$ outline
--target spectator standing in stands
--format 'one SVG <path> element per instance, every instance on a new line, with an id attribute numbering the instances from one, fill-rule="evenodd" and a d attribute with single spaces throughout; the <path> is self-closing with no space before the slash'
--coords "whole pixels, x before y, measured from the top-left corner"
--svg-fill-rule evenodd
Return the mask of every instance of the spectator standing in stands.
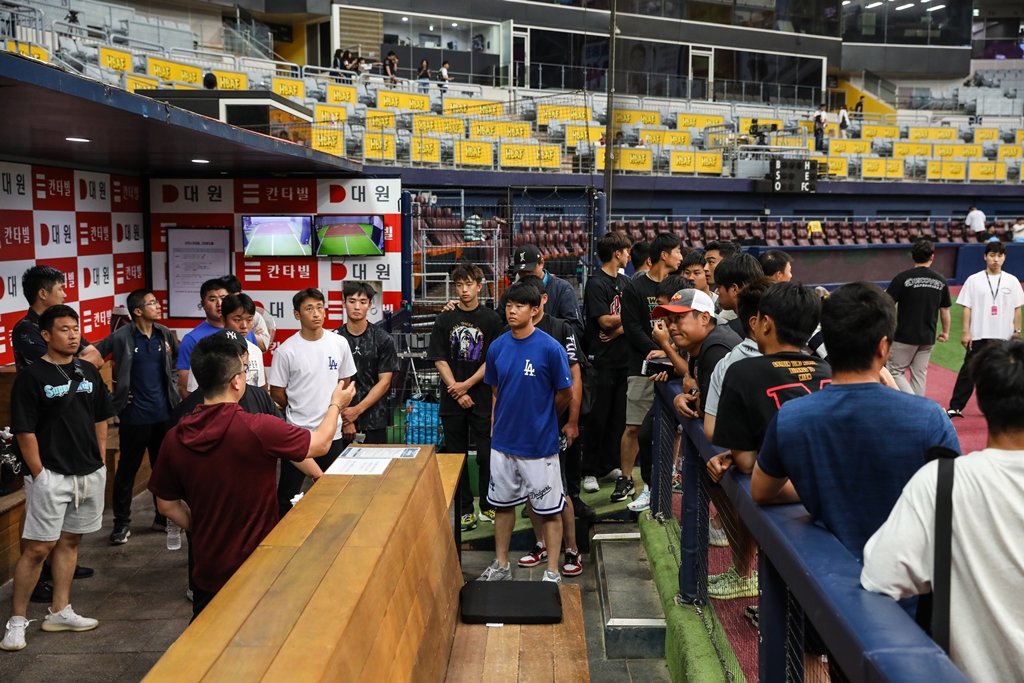
<path id="1" fill-rule="evenodd" d="M 814 114 L 813 121 L 813 130 L 815 141 L 815 151 L 824 151 L 824 142 L 825 128 L 828 121 L 827 116 L 826 105 L 820 104 L 818 111 Z"/>
<path id="2" fill-rule="evenodd" d="M 477 210 L 473 210 L 470 216 L 464 221 L 463 228 L 463 240 L 469 242 L 480 242 L 484 240 L 482 228 L 482 219 Z"/>
<path id="3" fill-rule="evenodd" d="M 761 254 L 759 260 L 765 276 L 770 278 L 776 282 L 788 282 L 793 278 L 792 267 L 792 258 L 785 252 L 781 250 L 769 250 Z"/>
<path id="4" fill-rule="evenodd" d="M 600 489 L 598 479 L 619 470 L 621 437 L 625 424 L 627 369 L 627 342 L 624 336 L 621 313 L 622 294 L 629 280 L 621 271 L 630 260 L 630 241 L 624 233 L 612 231 L 605 234 L 597 243 L 597 254 L 603 265 L 587 280 L 584 292 L 585 321 L 584 346 L 594 370 L 593 403 L 587 422 L 583 464 L 583 490 L 594 493 Z"/>
<path id="5" fill-rule="evenodd" d="M 483 285 L 483 274 L 479 267 L 469 264 L 459 264 L 450 274 L 459 298 L 455 307 L 436 316 L 431 334 L 427 355 L 434 363 L 444 388 L 440 397 L 439 414 L 444 432 L 444 452 L 468 453 L 471 440 L 475 444 L 478 467 L 478 485 L 481 517 L 494 524 L 496 512 L 487 499 L 491 453 L 492 406 L 490 389 L 483 383 L 487 350 L 500 333 L 502 327 L 501 318 L 492 310 L 482 305 L 479 298 Z M 467 465 L 460 476 L 459 487 L 461 530 L 468 531 L 478 526 Z"/>
<path id="6" fill-rule="evenodd" d="M 950 602 L 949 641 L 951 661 L 972 681 L 1024 680 L 1024 641 L 1020 637 L 1024 600 L 1024 585 L 1019 567 L 1024 566 L 1024 551 L 1019 541 L 1024 531 L 1024 501 L 1019 493 L 1024 485 L 1024 344 L 1017 341 L 990 345 L 976 355 L 971 369 L 977 385 L 978 403 L 988 425 L 987 448 L 954 461 L 952 496 L 952 549 L 949 592 Z M 934 565 L 937 462 L 929 462 L 910 479 L 885 523 L 866 543 L 861 581 L 863 588 L 899 599 L 932 592 L 936 573 Z"/>
<path id="7" fill-rule="evenodd" d="M 342 435 L 344 440 L 372 444 L 388 444 L 387 427 L 389 421 L 388 404 L 385 398 L 390 390 L 393 374 L 399 370 L 399 363 L 392 336 L 379 326 L 369 322 L 368 316 L 373 299 L 376 294 L 372 286 L 365 282 L 344 282 L 343 287 L 344 305 L 346 316 L 346 323 L 337 329 L 337 333 L 347 339 L 356 367 L 356 401 L 342 412 L 343 424 Z"/>
<path id="8" fill-rule="evenodd" d="M 970 374 L 971 359 L 986 346 L 1013 338 L 1019 338 L 1021 334 L 1021 307 L 1024 303 L 1024 291 L 1017 277 L 1002 270 L 1006 255 L 1005 245 L 1000 242 L 990 242 L 985 245 L 984 257 L 986 269 L 968 277 L 957 298 L 957 303 L 963 307 L 963 322 L 961 342 L 966 351 L 965 358 L 957 377 L 947 412 L 950 418 L 963 417 L 962 412 L 974 390 L 974 384 Z"/>
<path id="9" fill-rule="evenodd" d="M 218 87 L 218 80 L 216 75 L 211 72 L 207 72 L 203 78 L 203 85 L 204 89 L 209 90 L 216 90 Z"/>
<path id="10" fill-rule="evenodd" d="M 332 394 L 340 381 L 347 386 L 357 371 L 348 342 L 340 335 L 327 333 L 323 327 L 326 316 L 324 295 L 319 290 L 310 288 L 298 292 L 293 297 L 294 314 L 300 323 L 300 329 L 280 345 L 274 353 L 268 377 L 271 396 L 276 404 L 285 407 L 287 422 L 304 429 L 316 429 L 326 418 L 326 407 L 333 403 Z M 300 490 L 304 482 L 304 474 L 291 467 L 282 467 L 277 490 L 279 515 L 283 517 L 291 508 L 291 500 Z M 331 424 L 337 424 L 330 447 L 317 454 L 316 463 L 325 471 L 344 448 L 341 425 L 337 418 L 332 418 Z M 349 406 L 347 400 L 342 408 Z"/>
<path id="11" fill-rule="evenodd" d="M 426 95 L 429 91 L 429 86 L 431 74 L 428 60 L 422 58 L 417 73 L 417 77 L 419 92 Z"/>
<path id="12" fill-rule="evenodd" d="M 986 226 L 987 217 L 985 213 L 976 207 L 976 205 L 971 205 L 965 219 L 965 225 L 975 237 L 978 242 L 984 242 L 988 240 L 990 236 Z"/>
<path id="13" fill-rule="evenodd" d="M 850 126 L 850 119 L 845 103 L 841 105 L 838 116 L 840 135 L 843 139 L 848 138 L 848 129 Z"/>
<path id="14" fill-rule="evenodd" d="M 114 391 L 111 404 L 119 419 L 120 456 L 117 463 L 112 496 L 114 521 L 109 543 L 117 545 L 126 543 L 130 535 L 131 507 L 135 479 L 144 454 L 148 452 L 151 468 L 155 469 L 158 454 L 172 412 L 179 402 L 174 373 L 178 342 L 172 331 L 157 322 L 161 319 L 161 306 L 154 293 L 147 289 L 137 289 L 128 294 L 126 304 L 133 323 L 121 327 L 97 344 L 97 350 L 104 358 L 111 357 L 114 363 Z M 166 531 L 166 520 L 157 512 L 152 524 L 154 531 Z"/>
<path id="15" fill-rule="evenodd" d="M 37 323 L 48 349 L 35 363 L 17 374 L 11 395 L 12 425 L 18 449 L 28 470 L 25 480 L 25 518 L 22 553 L 15 567 L 11 616 L 0 649 L 11 651 L 24 649 L 28 603 L 48 555 L 52 557 L 53 592 L 51 606 L 41 625 L 44 631 L 86 631 L 96 628 L 98 621 L 75 614 L 69 601 L 81 536 L 101 529 L 106 477 L 104 462 L 107 438 L 107 420 L 114 414 L 107 388 L 94 365 L 75 359 L 80 341 L 77 313 L 67 305 L 55 305 L 45 310 Z"/>
<path id="16" fill-rule="evenodd" d="M 449 71 L 450 66 L 448 60 L 443 60 L 441 67 L 438 71 L 437 76 L 439 81 L 439 90 L 442 96 L 443 97 L 448 91 L 448 82 L 452 80 Z"/>
<path id="17" fill-rule="evenodd" d="M 22 292 L 29 304 L 26 316 L 15 325 L 11 333 L 16 369 L 19 373 L 47 353 L 47 345 L 40 331 L 40 315 L 51 306 L 64 304 L 66 297 L 64 288 L 65 278 L 61 271 L 49 265 L 40 264 L 27 269 L 21 277 Z M 78 358 L 89 362 L 98 368 L 102 366 L 103 360 L 99 353 L 85 338 L 81 336 L 76 354 Z"/>
<path id="18" fill-rule="evenodd" d="M 542 302 L 538 288 L 518 281 L 507 290 L 507 317 L 511 331 L 495 340 L 488 351 L 484 381 L 491 389 L 494 403 L 493 420 L 492 477 L 487 490 L 487 499 L 496 509 L 495 533 L 496 559 L 479 578 L 485 581 L 511 580 L 512 573 L 508 552 L 515 521 L 515 507 L 529 500 L 533 510 L 542 517 L 546 548 L 561 548 L 562 538 L 561 512 L 565 503 L 559 463 L 558 415 L 570 404 L 572 389 L 572 380 L 565 349 L 548 335 L 536 330 L 532 321 Z M 543 581 L 561 582 L 558 553 L 550 552 Z"/>
<path id="19" fill-rule="evenodd" d="M 1018 218 L 1011 228 L 1012 241 L 1016 243 L 1024 242 L 1024 218 Z"/>
<path id="20" fill-rule="evenodd" d="M 739 360 L 729 366 L 723 379 L 714 425 L 713 444 L 729 450 L 712 458 L 707 465 L 708 474 L 716 483 L 733 463 L 744 473 L 751 473 L 769 423 L 783 403 L 818 391 L 830 381 L 830 367 L 821 359 L 803 352 L 804 341 L 818 324 L 821 302 L 815 294 L 797 282 L 774 284 L 762 296 L 751 328 L 761 355 Z M 757 596 L 758 579 L 753 565 L 757 547 L 722 488 L 714 487 L 711 491 L 716 508 L 727 520 L 725 528 L 733 554 L 733 566 L 724 573 L 708 578 L 710 597 L 726 599 Z"/>
<path id="21" fill-rule="evenodd" d="M 237 343 L 219 336 L 204 338 L 196 347 L 194 367 L 205 400 L 168 432 L 148 487 L 157 497 L 158 510 L 191 535 L 194 556 L 193 581 L 193 619 L 198 615 L 279 521 L 279 512 L 274 505 L 276 459 L 298 462 L 322 456 L 332 448 L 341 413 L 355 395 L 354 387 L 337 379 L 337 375 L 321 371 L 321 376 L 331 375 L 331 389 L 320 412 L 324 415 L 313 429 L 299 428 L 270 415 L 245 413 L 238 402 L 248 389 Z M 282 474 L 295 468 L 281 467 Z"/>
<path id="22" fill-rule="evenodd" d="M 840 286 L 822 305 L 822 328 L 830 353 L 833 382 L 818 392 L 783 404 L 767 428 L 751 481 L 751 495 L 758 504 L 802 501 L 814 521 L 822 523 L 860 561 L 866 540 L 882 525 L 899 496 L 901 489 L 924 463 L 928 451 L 936 445 L 960 452 L 955 430 L 938 405 L 927 399 L 890 389 L 879 382 L 895 329 L 895 307 L 891 299 L 874 284 L 859 282 Z"/>
<path id="23" fill-rule="evenodd" d="M 549 313 L 570 323 L 578 339 L 583 336 L 584 326 L 580 316 L 580 304 L 578 295 L 569 283 L 546 270 L 544 257 L 535 245 L 527 244 L 517 249 L 513 255 L 513 269 L 518 277 L 525 274 L 531 274 L 541 278 L 548 295 L 548 307 Z M 499 303 L 499 314 L 505 323 L 506 298 L 504 294 Z"/>
<path id="24" fill-rule="evenodd" d="M 638 436 L 640 427 L 653 404 L 654 386 L 648 377 L 643 376 L 642 367 L 645 360 L 665 357 L 665 352 L 660 349 L 651 337 L 652 327 L 651 312 L 657 304 L 658 286 L 665 277 L 677 270 L 682 260 L 679 237 L 671 233 L 660 233 L 651 243 L 648 253 L 652 264 L 649 270 L 633 278 L 625 287 L 621 296 L 621 318 L 628 349 L 628 367 L 625 427 L 621 436 L 620 453 L 620 473 L 610 500 L 616 502 L 624 500 L 634 493 L 633 471 L 638 451 Z"/>
<path id="25" fill-rule="evenodd" d="M 335 50 L 332 60 L 332 69 L 343 70 L 344 68 L 343 64 L 345 59 L 344 55 L 347 51 L 344 52 L 339 48 Z"/>
<path id="26" fill-rule="evenodd" d="M 861 120 L 863 119 L 864 100 L 864 96 L 862 94 L 858 99 L 854 106 L 854 114 L 856 119 Z"/>
<path id="27" fill-rule="evenodd" d="M 397 84 L 398 80 L 398 71 L 399 59 L 394 51 L 389 51 L 384 62 L 384 73 L 386 81 L 391 84 Z"/>
<path id="28" fill-rule="evenodd" d="M 947 341 L 950 327 L 950 314 L 951 300 L 948 285 L 944 276 L 931 269 L 934 258 L 934 247 L 931 241 L 923 238 L 915 241 L 910 252 L 915 267 L 897 274 L 886 291 L 897 305 L 897 326 L 887 366 L 900 390 L 924 397 L 927 372 L 932 349 L 936 339 L 936 317 L 940 318 L 942 326 L 937 340 L 941 342 Z M 909 368 L 910 382 L 906 380 L 905 373 Z"/>
<path id="29" fill-rule="evenodd" d="M 177 363 L 178 376 L 177 380 L 179 395 L 183 399 L 189 394 L 188 383 L 191 351 L 200 340 L 221 330 L 224 324 L 220 309 L 221 301 L 229 294 L 224 282 L 221 278 L 214 278 L 204 282 L 201 287 L 200 294 L 200 308 L 204 311 L 206 319 L 191 331 L 185 335 L 180 344 Z"/>

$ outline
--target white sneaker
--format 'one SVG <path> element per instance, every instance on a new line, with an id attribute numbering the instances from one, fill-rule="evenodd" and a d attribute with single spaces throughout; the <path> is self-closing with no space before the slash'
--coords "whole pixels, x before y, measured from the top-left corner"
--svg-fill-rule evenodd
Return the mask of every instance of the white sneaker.
<path id="1" fill-rule="evenodd" d="M 709 544 L 718 547 L 729 547 L 729 542 L 724 528 L 717 528 L 709 523 Z"/>
<path id="2" fill-rule="evenodd" d="M 586 476 L 583 480 L 582 487 L 584 491 L 591 493 L 598 492 L 600 489 L 600 485 L 597 480 L 596 476 Z"/>
<path id="3" fill-rule="evenodd" d="M 98 620 L 81 616 L 75 613 L 70 604 L 57 613 L 54 613 L 48 609 L 48 613 L 44 618 L 41 630 L 50 632 L 69 631 L 80 632 L 95 629 L 98 625 Z"/>
<path id="4" fill-rule="evenodd" d="M 32 622 L 24 617 L 18 616 L 12 616 L 6 624 L 6 630 L 4 638 L 0 643 L 0 649 L 7 651 L 16 651 L 26 648 L 26 643 L 25 636 L 27 625 Z"/>
<path id="5" fill-rule="evenodd" d="M 553 572 L 549 570 L 545 570 L 542 581 L 545 582 L 562 583 L 562 579 L 561 575 L 557 572 Z"/>
<path id="6" fill-rule="evenodd" d="M 193 591 L 191 588 L 187 588 L 185 594 L 186 599 L 190 602 L 193 602 L 194 596 Z"/>
<path id="7" fill-rule="evenodd" d="M 631 502 L 627 504 L 627 508 L 631 511 L 636 512 L 641 512 L 649 509 L 651 496 L 649 487 L 645 485 L 643 491 Z"/>
<path id="8" fill-rule="evenodd" d="M 606 481 L 614 481 L 622 476 L 622 470 L 619 468 L 614 468 L 605 477 L 601 478 Z"/>

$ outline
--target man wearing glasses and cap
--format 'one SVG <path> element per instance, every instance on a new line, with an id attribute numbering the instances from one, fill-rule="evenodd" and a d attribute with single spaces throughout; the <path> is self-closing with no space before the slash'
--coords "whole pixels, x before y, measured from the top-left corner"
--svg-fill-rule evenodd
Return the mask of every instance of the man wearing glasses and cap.
<path id="1" fill-rule="evenodd" d="M 512 270 L 516 280 L 523 274 L 534 275 L 542 280 L 548 299 L 545 309 L 549 315 L 563 319 L 571 325 L 577 339 L 582 339 L 584 328 L 580 312 L 580 302 L 575 290 L 569 283 L 546 270 L 544 258 L 537 246 L 530 244 L 526 244 L 516 249 L 513 255 Z M 497 310 L 506 324 L 505 313 L 506 299 L 503 294 Z"/>

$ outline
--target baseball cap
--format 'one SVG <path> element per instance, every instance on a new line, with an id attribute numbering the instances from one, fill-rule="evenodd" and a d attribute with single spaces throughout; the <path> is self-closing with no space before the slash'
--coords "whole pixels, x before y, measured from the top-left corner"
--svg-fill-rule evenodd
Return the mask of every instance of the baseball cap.
<path id="1" fill-rule="evenodd" d="M 248 352 L 248 343 L 243 335 L 235 331 L 231 330 L 223 329 L 212 336 L 228 339 L 237 345 L 239 350 L 239 354 Z"/>
<path id="2" fill-rule="evenodd" d="M 541 253 L 537 246 L 530 244 L 526 244 L 516 250 L 513 256 L 513 269 L 517 271 L 534 269 L 542 258 Z"/>
<path id="3" fill-rule="evenodd" d="M 670 314 L 681 314 L 695 311 L 706 312 L 714 316 L 714 304 L 710 296 L 702 291 L 694 289 L 684 289 L 678 291 L 673 295 L 668 304 L 657 306 L 651 313 L 652 318 L 660 318 Z"/>

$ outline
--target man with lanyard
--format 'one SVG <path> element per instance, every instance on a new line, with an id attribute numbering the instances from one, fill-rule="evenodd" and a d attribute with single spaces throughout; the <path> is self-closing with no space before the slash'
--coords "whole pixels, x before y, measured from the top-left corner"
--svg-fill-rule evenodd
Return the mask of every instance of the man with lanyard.
<path id="1" fill-rule="evenodd" d="M 40 264 L 25 271 L 22 277 L 22 291 L 30 305 L 25 317 L 15 325 L 11 334 L 16 370 L 21 373 L 47 353 L 47 346 L 40 331 L 40 316 L 50 306 L 63 304 L 66 298 L 64 273 L 52 266 Z M 48 581 L 50 577 L 50 565 L 44 564 L 42 577 L 32 594 L 32 601 L 46 603 L 52 600 L 52 588 Z M 103 361 L 98 351 L 82 336 L 78 346 L 77 357 L 98 367 L 102 367 Z M 79 565 L 75 570 L 75 579 L 92 577 L 94 569 Z"/>
<path id="2" fill-rule="evenodd" d="M 120 457 L 117 464 L 113 493 L 114 527 L 110 537 L 111 544 L 119 545 L 127 542 L 130 535 L 131 506 L 135 478 L 144 454 L 148 451 L 151 467 L 155 469 L 157 456 L 164 436 L 168 428 L 168 420 L 179 399 L 174 376 L 174 363 L 178 344 L 175 336 L 168 328 L 156 322 L 162 317 L 160 304 L 153 292 L 147 289 L 136 289 L 127 296 L 126 304 L 132 319 L 132 325 L 124 325 L 97 345 L 100 355 L 113 358 L 115 383 L 113 406 L 119 417 Z M 152 527 L 155 531 L 166 531 L 166 519 L 157 512 Z"/>
<path id="3" fill-rule="evenodd" d="M 986 266 L 984 270 L 968 277 L 957 298 L 957 304 L 963 306 L 963 328 L 961 342 L 967 352 L 957 377 L 947 412 L 950 418 L 963 417 L 962 411 L 974 390 L 974 383 L 969 370 L 972 358 L 983 348 L 997 341 L 1021 337 L 1021 307 L 1024 303 L 1024 291 L 1017 277 L 1001 270 L 1006 257 L 1005 245 L 1000 242 L 988 242 L 985 247 L 984 257 Z"/>

